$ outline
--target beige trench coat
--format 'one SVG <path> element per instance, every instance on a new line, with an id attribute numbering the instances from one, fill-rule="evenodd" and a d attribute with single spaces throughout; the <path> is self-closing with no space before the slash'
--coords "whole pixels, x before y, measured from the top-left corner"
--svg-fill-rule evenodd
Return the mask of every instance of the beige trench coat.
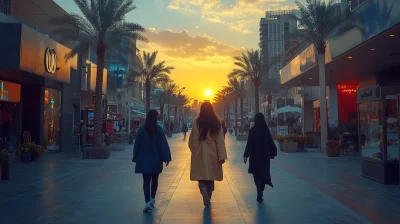
<path id="1" fill-rule="evenodd" d="M 206 140 L 202 141 L 200 137 L 200 132 L 197 123 L 197 119 L 195 119 L 192 126 L 192 130 L 190 134 L 189 141 L 189 147 L 191 151 L 191 167 L 190 178 L 192 181 L 205 180 L 212 180 L 223 181 L 223 171 L 222 164 L 218 161 L 227 160 L 227 154 L 225 145 L 224 134 L 222 127 L 218 136 L 215 136 L 214 138 L 208 135 Z"/>

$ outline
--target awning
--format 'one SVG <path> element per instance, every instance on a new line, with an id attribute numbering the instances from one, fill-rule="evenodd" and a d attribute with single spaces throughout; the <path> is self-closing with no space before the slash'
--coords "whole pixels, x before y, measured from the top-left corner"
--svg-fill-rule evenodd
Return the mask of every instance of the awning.
<path id="1" fill-rule="evenodd" d="M 280 108 L 274 111 L 273 114 L 277 114 L 286 113 L 294 112 L 301 113 L 301 108 L 297 107 L 287 106 Z"/>
<path id="2" fill-rule="evenodd" d="M 350 50 L 335 58 L 330 62 L 326 64 L 326 82 L 327 86 L 334 85 L 350 80 L 355 80 L 361 77 L 376 74 L 381 71 L 399 65 L 400 63 L 400 44 L 398 44 L 400 35 L 400 23 L 390 29 Z M 305 71 L 283 84 L 282 85 L 287 88 L 305 86 L 319 86 L 319 76 L 318 65 L 314 65 Z"/>

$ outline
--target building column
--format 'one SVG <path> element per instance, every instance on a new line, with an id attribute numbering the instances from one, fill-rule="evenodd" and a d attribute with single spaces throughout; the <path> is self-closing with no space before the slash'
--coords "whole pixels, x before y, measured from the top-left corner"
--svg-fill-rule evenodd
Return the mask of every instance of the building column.
<path id="1" fill-rule="evenodd" d="M 329 115 L 329 126 L 334 126 L 338 124 L 338 92 L 337 85 L 333 85 L 329 86 L 329 97 L 328 101 Z"/>

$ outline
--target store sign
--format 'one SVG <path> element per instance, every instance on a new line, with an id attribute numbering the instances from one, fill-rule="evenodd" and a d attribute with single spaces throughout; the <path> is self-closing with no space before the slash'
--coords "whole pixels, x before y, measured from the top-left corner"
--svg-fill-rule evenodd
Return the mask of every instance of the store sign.
<path id="1" fill-rule="evenodd" d="M 343 84 L 345 85 L 338 85 L 338 90 L 343 93 L 356 93 L 359 87 L 359 85 L 349 85 Z"/>
<path id="2" fill-rule="evenodd" d="M 44 61 L 46 72 L 51 73 L 49 74 L 53 74 L 56 72 L 57 68 L 57 56 L 55 50 L 51 48 L 47 48 L 45 52 Z"/>
<path id="3" fill-rule="evenodd" d="M 278 135 L 281 136 L 287 136 L 288 134 L 288 126 L 278 126 Z"/>
<path id="4" fill-rule="evenodd" d="M 380 87 L 376 86 L 374 87 L 372 87 L 364 89 L 360 89 L 357 93 L 357 98 L 358 102 L 367 101 L 379 100 L 381 97 L 381 91 Z"/>

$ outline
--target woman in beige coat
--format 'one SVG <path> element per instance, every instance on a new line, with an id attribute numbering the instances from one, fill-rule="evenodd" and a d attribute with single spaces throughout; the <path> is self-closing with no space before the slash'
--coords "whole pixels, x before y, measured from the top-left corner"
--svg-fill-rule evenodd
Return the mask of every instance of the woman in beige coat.
<path id="1" fill-rule="evenodd" d="M 192 130 L 189 139 L 189 147 L 191 151 L 191 168 L 190 179 L 193 181 L 198 181 L 200 191 L 203 197 L 203 202 L 206 207 L 209 207 L 212 194 L 214 187 L 214 180 L 221 181 L 223 180 L 223 170 L 222 165 L 227 158 L 227 156 L 224 139 L 224 132 L 219 118 L 215 113 L 212 106 L 209 102 L 206 102 L 201 105 L 200 113 L 195 119 L 192 126 Z"/>

